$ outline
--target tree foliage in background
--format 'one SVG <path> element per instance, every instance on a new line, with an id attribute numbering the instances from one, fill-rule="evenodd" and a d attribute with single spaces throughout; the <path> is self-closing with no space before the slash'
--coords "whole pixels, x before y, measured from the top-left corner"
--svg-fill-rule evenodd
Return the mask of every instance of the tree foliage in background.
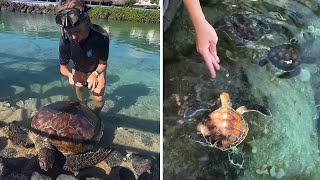
<path id="1" fill-rule="evenodd" d="M 155 4 L 159 5 L 159 0 L 151 0 L 149 1 L 153 4 Z"/>
<path id="2" fill-rule="evenodd" d="M 136 2 L 137 4 L 137 1 L 135 0 L 128 0 L 124 2 L 123 6 L 126 7 L 133 7 Z"/>
<path id="3" fill-rule="evenodd" d="M 95 6 L 90 10 L 89 15 L 90 17 L 97 18 L 105 18 L 111 20 L 118 20 L 129 21 L 140 22 L 159 23 L 160 21 L 160 11 L 158 10 L 144 10 L 131 8 L 127 7 L 119 8 L 113 7 L 109 7 Z"/>

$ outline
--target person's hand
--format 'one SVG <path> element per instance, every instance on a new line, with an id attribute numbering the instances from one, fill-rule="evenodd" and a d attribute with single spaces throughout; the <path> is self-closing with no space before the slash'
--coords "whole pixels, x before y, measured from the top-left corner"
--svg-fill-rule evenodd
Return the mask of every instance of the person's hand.
<path id="1" fill-rule="evenodd" d="M 87 80 L 88 85 L 88 89 L 91 89 L 89 90 L 94 91 L 95 87 L 96 88 L 98 84 L 98 77 L 95 73 L 91 73 Z"/>
<path id="2" fill-rule="evenodd" d="M 218 37 L 215 30 L 214 29 L 206 20 L 203 20 L 202 22 L 197 25 L 199 26 L 195 26 L 196 36 L 196 44 L 197 50 L 201 55 L 207 66 L 210 72 L 212 78 L 216 78 L 216 70 L 220 70 L 220 66 L 219 64 L 220 60 L 218 56 L 217 55 L 216 45 L 218 41 Z"/>
<path id="3" fill-rule="evenodd" d="M 73 74 L 70 73 L 68 76 L 68 80 L 70 85 L 74 86 L 75 85 L 73 77 Z"/>

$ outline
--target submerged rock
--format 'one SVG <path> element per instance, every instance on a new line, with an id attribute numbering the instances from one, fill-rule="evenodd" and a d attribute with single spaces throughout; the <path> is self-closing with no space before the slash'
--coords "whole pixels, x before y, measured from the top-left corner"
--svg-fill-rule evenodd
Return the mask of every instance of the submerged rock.
<path id="1" fill-rule="evenodd" d="M 42 174 L 37 173 L 39 172 L 34 172 L 33 174 L 32 172 L 31 180 L 52 180 L 52 178 Z"/>

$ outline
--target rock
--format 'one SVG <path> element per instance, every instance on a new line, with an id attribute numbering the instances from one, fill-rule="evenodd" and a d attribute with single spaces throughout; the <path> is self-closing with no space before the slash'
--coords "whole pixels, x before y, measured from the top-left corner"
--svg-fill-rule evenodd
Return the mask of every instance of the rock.
<path id="1" fill-rule="evenodd" d="M 76 177 L 69 175 L 62 174 L 60 175 L 55 179 L 58 180 L 78 180 Z"/>
<path id="2" fill-rule="evenodd" d="M 251 151 L 253 154 L 257 153 L 257 147 L 255 146 L 253 146 Z"/>
<path id="3" fill-rule="evenodd" d="M 269 172 L 269 173 L 271 177 L 275 177 L 276 175 L 275 166 L 272 166 L 272 167 Z"/>
<path id="4" fill-rule="evenodd" d="M 121 127 L 116 129 L 115 133 L 115 137 L 113 143 L 115 144 L 124 145 L 130 147 L 134 147 L 139 148 L 143 150 L 154 152 L 159 152 L 160 150 L 160 146 L 159 148 L 160 141 L 159 137 L 154 135 L 154 134 L 147 132 L 143 132 L 135 129 L 129 128 L 121 128 Z M 131 138 L 133 137 L 138 137 L 136 138 Z"/>
<path id="5" fill-rule="evenodd" d="M 31 180 L 52 180 L 52 178 L 44 175 L 42 174 L 37 173 L 39 172 L 33 172 L 31 178 Z"/>
<path id="6" fill-rule="evenodd" d="M 275 177 L 277 178 L 275 179 L 280 179 L 284 177 L 285 176 L 285 172 L 281 167 L 277 172 Z"/>
<path id="7" fill-rule="evenodd" d="M 137 154 L 130 154 L 127 161 L 131 162 L 133 167 L 133 169 L 137 175 L 139 177 L 142 173 L 146 173 L 151 174 L 151 170 L 152 162 L 148 157 Z"/>
<path id="8" fill-rule="evenodd" d="M 201 162 L 207 162 L 209 160 L 209 156 L 208 155 L 204 155 L 206 156 L 203 156 L 197 159 Z"/>
<path id="9" fill-rule="evenodd" d="M 6 123 L 10 123 L 14 121 L 21 121 L 23 118 L 23 109 L 18 109 L 15 111 L 7 118 L 5 120 Z"/>
<path id="10" fill-rule="evenodd" d="M 3 179 L 5 180 L 28 180 L 28 179 L 25 175 L 18 173 L 14 172 L 10 174 Z"/>
<path id="11" fill-rule="evenodd" d="M 1 111 L 0 112 L 0 120 L 4 120 L 11 116 L 13 113 L 13 109 L 9 108 L 8 109 Z"/>
<path id="12" fill-rule="evenodd" d="M 306 82 L 310 81 L 311 75 L 310 71 L 306 69 L 301 69 L 301 71 L 299 77 L 301 80 L 301 81 Z"/>
<path id="13" fill-rule="evenodd" d="M 15 149 L 11 148 L 5 148 L 7 149 L 2 149 L 0 152 L 0 157 L 9 158 L 14 158 L 17 153 L 17 151 Z"/>
<path id="14" fill-rule="evenodd" d="M 102 179 L 94 177 L 90 177 L 86 178 L 86 180 L 102 180 Z"/>
<path id="15" fill-rule="evenodd" d="M 258 169 L 257 168 L 256 173 L 260 175 L 265 174 L 269 174 L 267 169 Z"/>
<path id="16" fill-rule="evenodd" d="M 124 160 L 125 158 L 126 157 L 119 152 L 120 151 L 113 150 L 107 157 L 104 161 L 108 164 L 106 165 L 109 165 L 111 168 L 119 166 Z"/>
<path id="17" fill-rule="evenodd" d="M 5 167 L 4 162 L 3 164 L 2 159 L 0 159 L 0 178 L 1 180 L 3 176 L 7 173 L 7 169 Z"/>

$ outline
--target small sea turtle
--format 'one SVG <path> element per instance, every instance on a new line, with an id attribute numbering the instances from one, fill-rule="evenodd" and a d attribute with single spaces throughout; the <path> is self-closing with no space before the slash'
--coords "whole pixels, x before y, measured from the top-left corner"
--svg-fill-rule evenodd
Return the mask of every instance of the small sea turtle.
<path id="1" fill-rule="evenodd" d="M 299 74 L 301 69 L 300 70 L 300 65 L 303 63 L 310 64 L 314 63 L 316 59 L 311 57 L 300 56 L 300 48 L 298 45 L 286 43 L 271 48 L 268 52 L 268 53 L 267 57 L 260 60 L 259 59 L 258 65 L 262 67 L 263 66 L 264 66 L 270 62 L 275 67 L 281 71 L 275 74 L 279 78 L 290 78 L 295 76 Z"/>
<path id="2" fill-rule="evenodd" d="M 228 150 L 228 157 L 230 162 L 234 165 L 242 167 L 244 160 L 242 156 L 237 149 L 236 146 L 240 144 L 244 140 L 247 135 L 249 129 L 247 124 L 242 115 L 243 113 L 251 111 L 255 111 L 260 113 L 266 116 L 271 116 L 271 112 L 266 108 L 260 105 L 256 105 L 242 106 L 235 110 L 231 107 L 230 101 L 229 94 L 224 92 L 220 95 L 221 107 L 213 111 L 209 110 L 210 112 L 206 119 L 199 123 L 197 127 L 198 132 L 203 136 L 206 142 L 196 141 L 207 146 L 216 148 L 224 151 Z M 206 108 L 211 105 L 206 106 L 200 105 L 200 110 L 202 107 L 203 111 L 201 112 L 208 112 Z M 188 109 L 189 118 L 192 113 Z M 195 108 L 192 109 L 195 110 Z"/>
<path id="3" fill-rule="evenodd" d="M 7 133 L 8 137 L 14 144 L 25 147 L 31 147 L 33 144 L 38 154 L 39 165 L 42 170 L 48 171 L 54 165 L 58 153 L 55 151 L 60 151 L 66 158 L 63 168 L 65 170 L 74 172 L 86 167 L 93 166 L 104 160 L 112 150 L 109 147 L 101 148 L 95 151 L 91 151 L 100 140 L 103 134 L 103 124 L 98 116 L 84 104 L 79 102 L 65 101 L 55 102 L 44 107 L 36 113 L 32 120 L 30 130 L 23 127 L 18 126 L 13 123 L 7 127 Z"/>

